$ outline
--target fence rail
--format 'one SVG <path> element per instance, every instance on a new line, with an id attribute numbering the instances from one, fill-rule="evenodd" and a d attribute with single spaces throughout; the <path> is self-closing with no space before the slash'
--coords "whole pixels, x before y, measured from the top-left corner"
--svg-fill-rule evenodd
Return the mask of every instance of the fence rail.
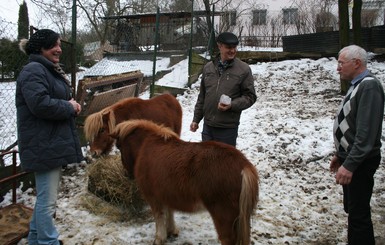
<path id="1" fill-rule="evenodd" d="M 256 47 L 271 48 L 277 48 L 282 47 L 282 37 L 277 36 L 241 36 L 240 39 L 240 46 Z"/>

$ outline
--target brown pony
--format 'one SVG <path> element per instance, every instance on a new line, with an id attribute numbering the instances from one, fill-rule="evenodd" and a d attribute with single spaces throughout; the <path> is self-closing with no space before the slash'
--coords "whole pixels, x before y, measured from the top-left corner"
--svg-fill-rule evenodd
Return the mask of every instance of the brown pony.
<path id="1" fill-rule="evenodd" d="M 174 225 L 173 210 L 177 210 L 185 212 L 195 212 L 205 208 L 212 217 L 221 245 L 250 245 L 250 219 L 258 201 L 259 189 L 259 177 L 256 169 L 241 152 L 232 146 L 217 142 L 186 142 L 181 140 L 176 133 L 168 128 L 146 120 L 129 120 L 118 125 L 110 136 L 116 139 L 116 144 L 120 151 L 123 165 L 130 171 L 134 170 L 134 177 L 143 197 L 151 207 L 156 223 L 155 245 L 164 244 L 168 236 L 178 236 L 178 231 Z"/>
<path id="2" fill-rule="evenodd" d="M 134 97 L 121 100 L 110 106 L 98 112 L 92 114 L 87 117 L 84 123 L 84 132 L 86 140 L 90 143 L 90 151 L 92 156 L 98 156 L 102 154 L 106 154 L 111 151 L 114 141 L 109 135 L 118 123 L 131 119 L 144 119 L 151 120 L 157 123 L 163 124 L 171 129 L 179 135 L 181 134 L 182 114 L 182 109 L 176 98 L 170 94 L 163 94 L 147 100 Z"/>

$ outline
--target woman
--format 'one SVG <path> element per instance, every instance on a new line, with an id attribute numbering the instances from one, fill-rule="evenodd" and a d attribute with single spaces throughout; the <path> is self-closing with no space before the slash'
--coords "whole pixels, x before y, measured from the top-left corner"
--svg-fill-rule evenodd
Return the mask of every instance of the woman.
<path id="1" fill-rule="evenodd" d="M 63 243 L 57 239 L 59 235 L 54 223 L 53 217 L 55 213 L 57 197 L 62 167 L 70 163 L 75 163 L 83 160 L 75 123 L 75 117 L 81 112 L 81 106 L 72 97 L 71 88 L 68 81 L 59 65 L 59 58 L 62 52 L 59 34 L 49 29 L 42 29 L 34 33 L 29 40 L 25 39 L 20 41 L 20 49 L 29 56 L 29 62 L 22 70 L 17 80 L 16 96 L 18 144 L 22 170 L 33 172 L 35 176 L 37 196 L 29 231 L 28 240 L 28 245 L 45 244 L 59 245 Z"/>

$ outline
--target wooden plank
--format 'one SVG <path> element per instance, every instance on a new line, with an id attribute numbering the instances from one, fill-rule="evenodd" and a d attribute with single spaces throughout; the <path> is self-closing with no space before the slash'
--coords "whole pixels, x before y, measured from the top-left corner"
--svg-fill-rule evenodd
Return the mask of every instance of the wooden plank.
<path id="1" fill-rule="evenodd" d="M 182 94 L 183 94 L 186 89 L 187 88 L 180 88 L 164 86 L 159 85 L 155 85 L 154 88 L 154 93 L 158 95 L 159 94 L 168 93 L 166 92 L 170 93 L 175 96 Z"/>
<path id="2" fill-rule="evenodd" d="M 136 84 L 126 86 L 115 89 L 112 89 L 108 91 L 100 93 L 94 94 L 87 107 L 87 114 L 91 114 L 99 111 L 117 102 L 122 99 L 135 96 L 135 94 L 137 86 Z"/>
<path id="3" fill-rule="evenodd" d="M 253 63 L 260 61 L 278 61 L 291 59 L 308 58 L 317 59 L 323 57 L 323 55 L 319 53 L 311 52 L 276 52 L 256 51 L 238 51 L 237 53 L 237 57 L 242 60 L 250 64 Z"/>

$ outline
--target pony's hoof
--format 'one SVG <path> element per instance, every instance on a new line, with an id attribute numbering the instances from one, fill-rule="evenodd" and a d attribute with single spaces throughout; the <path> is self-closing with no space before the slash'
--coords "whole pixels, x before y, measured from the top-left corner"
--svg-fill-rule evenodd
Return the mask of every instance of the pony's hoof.
<path id="1" fill-rule="evenodd" d="M 179 230 L 177 229 L 173 229 L 175 230 L 169 231 L 167 233 L 167 237 L 173 239 L 171 238 L 175 238 L 179 236 Z"/>
<path id="2" fill-rule="evenodd" d="M 153 243 L 153 245 L 163 245 L 166 243 L 160 239 L 155 239 Z"/>

